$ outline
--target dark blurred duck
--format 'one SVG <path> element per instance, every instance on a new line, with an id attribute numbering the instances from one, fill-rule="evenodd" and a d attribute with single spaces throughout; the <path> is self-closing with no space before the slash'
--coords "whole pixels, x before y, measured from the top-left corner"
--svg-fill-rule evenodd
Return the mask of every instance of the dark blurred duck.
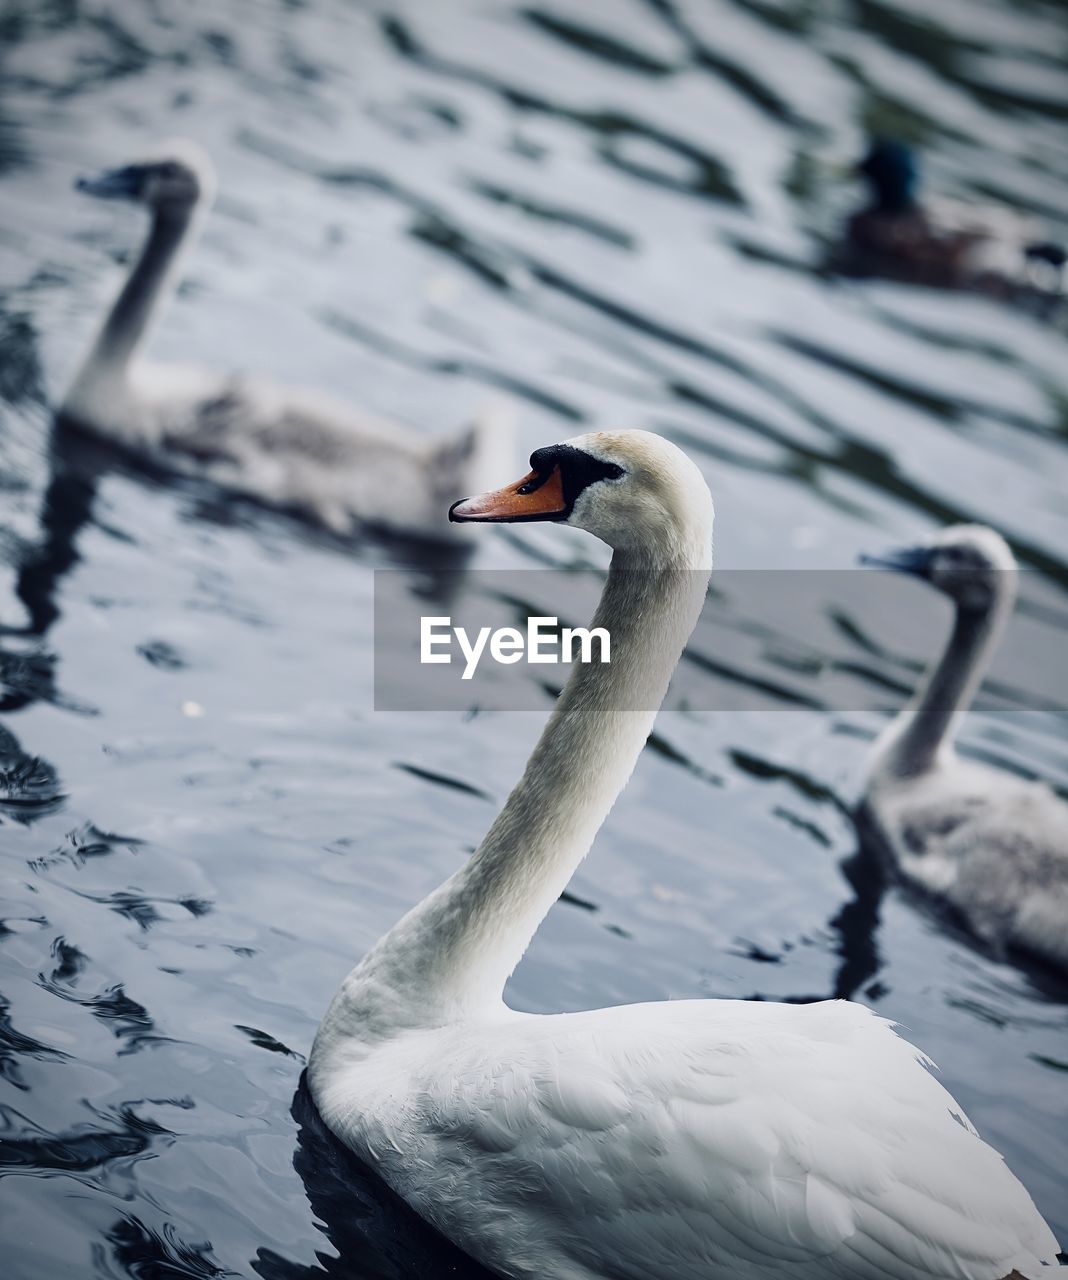
<path id="1" fill-rule="evenodd" d="M 912 700 L 880 737 L 875 747 L 858 816 L 862 836 L 896 873 L 930 902 L 943 907 L 996 955 L 1024 955 L 1068 975 L 1068 804 L 1048 787 L 957 756 L 953 742 L 955 720 L 969 705 L 1014 606 L 1017 564 L 1006 542 L 986 526 L 960 525 L 945 529 L 924 544 L 878 557 L 865 557 L 866 563 L 918 576 L 952 600 L 956 618 L 946 647 Z"/>
<path id="2" fill-rule="evenodd" d="M 1045 304 L 1055 310 L 1064 296 L 1065 248 L 1041 236 L 1041 227 L 1011 210 L 994 206 L 974 206 L 942 200 L 920 201 L 920 168 L 914 151 L 899 140 L 875 139 L 857 169 L 869 185 L 869 202 L 849 218 L 839 264 L 853 274 L 879 275 L 938 288 L 973 289 L 1004 300 Z"/>
<path id="3" fill-rule="evenodd" d="M 143 205 L 152 215 L 148 237 L 61 405 L 61 417 L 171 467 L 201 475 L 274 506 L 292 509 L 342 534 L 363 522 L 413 537 L 448 541 L 456 536 L 446 516 L 450 494 L 481 481 L 505 443 L 506 425 L 484 417 L 450 438 L 429 441 L 401 427 L 315 393 L 276 386 L 267 380 L 173 367 L 153 368 L 137 357 L 159 305 L 173 292 L 176 267 L 215 191 L 215 176 L 209 157 L 193 143 L 180 140 L 165 144 L 155 156 L 77 183 L 78 190 L 97 198 L 123 199 Z"/>

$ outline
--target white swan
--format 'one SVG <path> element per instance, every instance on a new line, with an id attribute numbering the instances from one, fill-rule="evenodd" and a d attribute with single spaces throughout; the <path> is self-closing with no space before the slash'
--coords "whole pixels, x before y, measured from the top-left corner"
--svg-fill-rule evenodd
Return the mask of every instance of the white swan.
<path id="1" fill-rule="evenodd" d="M 341 533 L 362 522 L 409 535 L 449 541 L 458 531 L 443 517 L 447 498 L 466 485 L 480 483 L 495 454 L 507 449 L 508 425 L 492 412 L 448 440 L 427 441 L 399 426 L 363 414 L 315 393 L 300 393 L 238 376 L 212 376 L 196 370 L 151 368 L 136 359 L 152 319 L 174 283 L 174 269 L 216 188 L 211 160 L 195 144 L 180 140 L 166 144 L 159 156 L 78 182 L 78 189 L 95 197 L 132 199 L 152 211 L 151 229 L 141 252 L 60 406 L 61 416 L 125 446 L 142 451 L 166 465 L 201 474 L 272 505 L 295 509 Z"/>
<path id="2" fill-rule="evenodd" d="M 1044 784 L 1028 782 L 983 765 L 959 760 L 953 748 L 953 720 L 969 705 L 1013 606 L 1016 592 L 1016 562 L 1006 542 L 990 528 L 962 524 L 945 529 L 923 546 L 867 559 L 871 563 L 921 576 L 954 601 L 956 617 L 947 647 L 914 698 L 877 741 L 859 815 L 862 834 L 910 884 L 947 906 L 966 927 L 996 952 L 1021 951 L 1068 972 L 1068 805 Z"/>
<path id="3" fill-rule="evenodd" d="M 615 549 L 595 623 L 611 632 L 611 663 L 576 667 L 517 786 L 472 859 L 390 930 L 345 980 L 321 1023 L 308 1064 L 308 1085 L 326 1124 L 437 1229 L 503 1276 L 531 1280 L 998 1280 L 1011 1274 L 1037 1278 L 1055 1259 L 1056 1243 L 1025 1191 L 932 1075 L 925 1058 L 868 1009 L 842 1001 L 803 1006 L 718 1000 L 663 1002 L 546 1016 L 518 1014 L 502 1003 L 503 985 L 583 856 L 635 765 L 680 654 L 703 606 L 711 559 L 712 503 L 698 469 L 672 444 L 644 432 L 594 433 L 533 454 L 531 474 L 514 486 L 456 504 L 451 518 L 466 521 L 557 520 L 595 533 Z"/>

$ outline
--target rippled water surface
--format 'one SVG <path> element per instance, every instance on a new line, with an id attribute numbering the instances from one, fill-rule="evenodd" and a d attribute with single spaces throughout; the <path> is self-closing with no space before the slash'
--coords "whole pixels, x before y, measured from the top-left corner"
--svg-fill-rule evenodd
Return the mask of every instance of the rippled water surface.
<path id="1" fill-rule="evenodd" d="M 5 53 L 0 92 L 0 561 L 0 706 L 0 935 L 0 1214 L 5 1276 L 473 1277 L 474 1269 L 419 1226 L 322 1131 L 298 1084 L 316 1022 L 341 975 L 401 911 L 458 865 L 501 803 L 540 727 L 540 713 L 374 713 L 371 708 L 371 569 L 419 564 L 417 588 L 434 597 L 437 567 L 397 543 L 335 540 L 191 482 L 171 483 L 51 427 L 50 410 L 144 226 L 139 211 L 80 200 L 75 175 L 125 161 L 166 135 L 190 135 L 209 148 L 221 172 L 218 202 L 152 344 L 153 358 L 254 371 L 318 386 L 434 433 L 496 398 L 514 406 L 524 451 L 598 424 L 662 430 L 699 460 L 717 499 L 717 566 L 844 569 L 869 550 L 962 517 L 996 524 L 1029 567 L 1020 619 L 1050 640 L 1068 628 L 1068 363 L 1063 335 L 992 303 L 876 282 L 834 283 L 820 269 L 827 237 L 858 194 L 840 175 L 871 127 L 921 140 L 932 184 L 952 195 L 1012 202 L 1063 234 L 1068 215 L 1064 6 L 1032 0 L 654 0 L 172 4 L 15 1 L 0 14 Z M 934 605 L 928 635 L 872 638 L 827 599 L 877 710 L 831 711 L 782 634 L 756 645 L 746 667 L 707 679 L 763 681 L 764 711 L 667 713 L 605 832 L 509 985 L 516 1006 L 541 1011 L 692 994 L 800 998 L 854 993 L 906 1027 L 1065 1239 L 1067 992 L 982 956 L 894 893 L 880 900 L 848 863 L 856 842 L 847 816 L 867 745 L 947 623 Z M 1068 790 L 1063 687 L 1032 698 L 1024 673 L 1009 671 L 987 689 L 963 734 L 968 750 Z M 516 571 L 602 559 L 598 547 L 564 529 L 484 530 L 475 564 Z"/>

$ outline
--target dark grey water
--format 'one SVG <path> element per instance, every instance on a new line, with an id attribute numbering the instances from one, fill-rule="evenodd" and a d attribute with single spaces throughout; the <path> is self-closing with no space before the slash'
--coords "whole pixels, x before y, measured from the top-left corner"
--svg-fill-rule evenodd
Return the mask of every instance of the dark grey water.
<path id="1" fill-rule="evenodd" d="M 2 950 L 0 954 L 0 1232 L 5 1276 L 471 1277 L 474 1270 L 421 1228 L 321 1130 L 298 1087 L 303 1056 L 335 983 L 378 934 L 466 856 L 519 772 L 541 715 L 371 712 L 371 569 L 411 565 L 413 550 L 379 541 L 344 545 L 192 483 L 166 483 L 51 428 L 49 411 L 143 227 L 138 212 L 76 199 L 71 179 L 181 133 L 208 146 L 222 176 L 219 202 L 151 348 L 156 359 L 272 372 L 440 431 L 502 394 L 516 407 L 525 450 L 595 425 L 649 426 L 681 442 L 703 466 L 717 501 L 717 564 L 725 568 L 848 568 L 857 555 L 959 517 L 995 523 L 1030 568 L 1023 618 L 1049 635 L 1068 628 L 1068 367 L 1063 336 L 990 303 L 874 282 L 836 285 L 818 272 L 824 238 L 858 194 L 836 175 L 874 125 L 922 139 L 939 190 L 1038 211 L 1062 235 L 1068 216 L 1064 8 L 1032 0 L 599 0 L 595 3 L 83 3 L 15 1 L 0 13 L 0 308 L 0 560 Z M 867 744 L 937 638 L 866 637 L 830 597 L 826 605 L 882 712 L 833 712 L 804 696 L 805 674 L 783 634 L 756 645 L 746 672 L 708 670 L 708 680 L 767 679 L 773 710 L 667 715 L 601 839 L 510 984 L 510 1000 L 533 1011 L 696 994 L 801 998 L 853 992 L 901 1022 L 1066 1237 L 1067 993 L 979 955 L 893 893 L 881 900 L 847 865 L 855 843 L 847 816 Z M 963 734 L 968 749 L 1068 789 L 1065 719 L 1009 674 L 988 691 Z M 602 561 L 597 547 L 564 530 L 487 530 L 475 563 L 504 570 Z M 437 590 L 433 567 L 420 562 L 420 590 Z"/>

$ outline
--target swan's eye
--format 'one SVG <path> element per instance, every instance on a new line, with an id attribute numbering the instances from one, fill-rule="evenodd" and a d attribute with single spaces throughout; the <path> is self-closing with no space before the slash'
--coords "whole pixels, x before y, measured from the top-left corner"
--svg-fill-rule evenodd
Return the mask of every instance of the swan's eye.
<path id="1" fill-rule="evenodd" d="M 173 178 L 178 176 L 179 170 L 178 166 L 172 162 L 164 162 L 159 169 L 161 176 L 168 178 Z"/>
<path id="2" fill-rule="evenodd" d="M 521 496 L 529 495 L 553 480 L 558 482 L 563 501 L 563 511 L 570 513 L 578 497 L 587 487 L 601 480 L 616 480 L 625 474 L 624 468 L 612 462 L 603 461 L 580 449 L 565 443 L 536 450 L 530 456 L 531 473 L 521 481 L 515 492 Z"/>

